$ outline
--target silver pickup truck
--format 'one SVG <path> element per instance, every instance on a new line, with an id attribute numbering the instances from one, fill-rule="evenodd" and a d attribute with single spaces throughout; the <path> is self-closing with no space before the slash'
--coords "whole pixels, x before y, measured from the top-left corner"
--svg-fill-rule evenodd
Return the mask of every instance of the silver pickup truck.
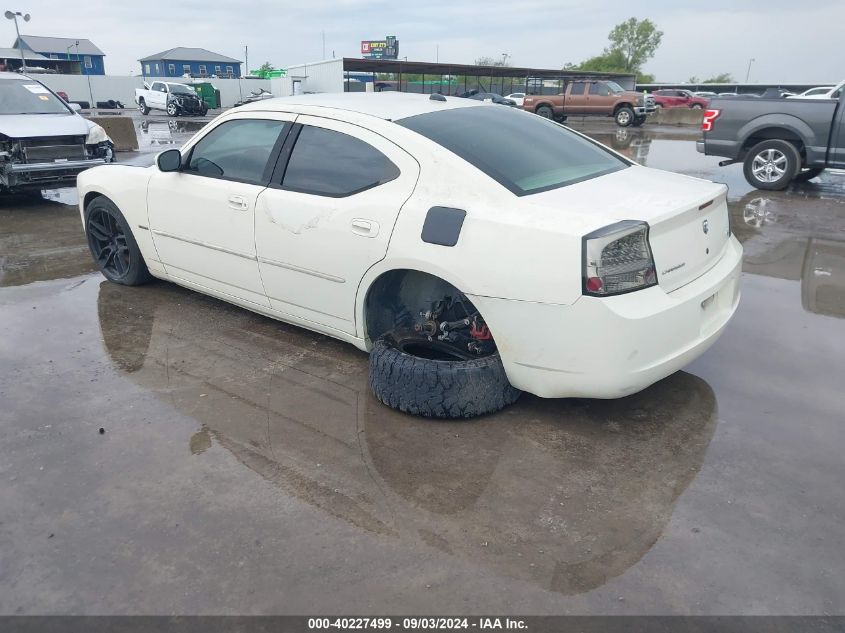
<path id="1" fill-rule="evenodd" d="M 743 162 L 745 179 L 757 189 L 778 190 L 786 188 L 792 180 L 805 181 L 818 175 L 826 168 L 845 168 L 845 91 L 840 90 L 837 99 L 717 98 L 711 100 L 702 122 L 703 138 L 696 143 L 697 150 L 705 154 L 727 157 L 720 165 Z"/>
<path id="2" fill-rule="evenodd" d="M 102 127 L 81 117 L 72 107 L 38 81 L 16 73 L 0 72 L 0 193 L 74 186 L 78 172 L 90 167 L 112 162 L 114 145 Z"/>

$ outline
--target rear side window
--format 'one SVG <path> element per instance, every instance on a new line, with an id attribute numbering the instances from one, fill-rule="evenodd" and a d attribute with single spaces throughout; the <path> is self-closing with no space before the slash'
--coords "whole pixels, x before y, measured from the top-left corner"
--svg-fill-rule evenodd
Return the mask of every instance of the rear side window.
<path id="1" fill-rule="evenodd" d="M 585 92 L 585 84 L 580 82 L 576 83 L 572 83 L 570 93 L 572 95 L 583 95 Z"/>
<path id="2" fill-rule="evenodd" d="M 200 140 L 192 149 L 186 172 L 199 176 L 228 179 L 254 184 L 263 184 L 267 182 L 268 162 L 279 136 L 288 124 L 282 121 L 251 119 L 242 119 L 225 122 L 219 125 Z"/>
<path id="3" fill-rule="evenodd" d="M 362 140 L 340 132 L 307 125 L 301 129 L 284 173 L 282 188 L 286 190 L 332 197 L 342 197 L 352 195 L 390 181 L 399 176 L 399 169 L 381 152 Z"/>
<path id="4" fill-rule="evenodd" d="M 526 195 L 560 187 L 596 177 L 626 168 L 631 165 L 601 146 L 557 124 L 536 115 L 508 108 L 479 106 L 455 108 L 399 119 L 396 123 L 421 134 L 467 161 L 517 195 Z"/>

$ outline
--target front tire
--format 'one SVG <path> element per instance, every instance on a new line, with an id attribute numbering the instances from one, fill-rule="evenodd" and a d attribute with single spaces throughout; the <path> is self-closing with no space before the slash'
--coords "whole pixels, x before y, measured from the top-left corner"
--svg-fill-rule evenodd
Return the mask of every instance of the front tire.
<path id="1" fill-rule="evenodd" d="M 179 110 L 177 104 L 170 102 L 166 107 L 166 111 L 169 116 L 174 117 L 178 116 Z"/>
<path id="2" fill-rule="evenodd" d="M 801 168 L 801 157 L 796 147 L 787 141 L 776 139 L 771 139 L 760 142 L 751 148 L 745 158 L 743 171 L 747 182 L 756 188 L 764 190 L 782 190 L 786 188 Z"/>
<path id="3" fill-rule="evenodd" d="M 377 340 L 370 354 L 369 370 L 371 387 L 377 399 L 388 406 L 409 414 L 437 418 L 467 418 L 493 413 L 515 402 L 522 393 L 509 383 L 498 353 L 471 359 L 455 359 L 425 358 L 414 353 L 415 349 L 387 336 Z"/>
<path id="4" fill-rule="evenodd" d="M 615 120 L 618 126 L 623 127 L 628 127 L 633 123 L 635 118 L 633 110 L 629 107 L 625 106 L 618 109 L 615 115 Z"/>
<path id="5" fill-rule="evenodd" d="M 90 251 L 95 263 L 106 279 L 118 284 L 133 286 L 146 283 L 152 279 L 139 248 L 130 229 L 130 225 L 115 204 L 103 196 L 99 196 L 90 202 L 85 210 L 85 229 Z"/>

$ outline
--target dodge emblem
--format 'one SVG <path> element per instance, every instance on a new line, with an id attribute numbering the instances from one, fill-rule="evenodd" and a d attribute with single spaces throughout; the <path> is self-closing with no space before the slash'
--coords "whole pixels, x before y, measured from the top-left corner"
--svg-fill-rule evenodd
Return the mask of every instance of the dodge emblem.
<path id="1" fill-rule="evenodd" d="M 709 221 L 705 218 L 702 222 L 702 229 L 704 234 L 708 234 L 709 230 Z"/>

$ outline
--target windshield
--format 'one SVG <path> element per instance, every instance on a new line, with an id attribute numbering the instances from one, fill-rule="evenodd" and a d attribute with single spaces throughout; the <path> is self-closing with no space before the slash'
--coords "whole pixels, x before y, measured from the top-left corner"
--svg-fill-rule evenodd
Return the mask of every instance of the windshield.
<path id="1" fill-rule="evenodd" d="M 615 82 L 611 81 L 607 81 L 605 82 L 608 88 L 614 93 L 620 93 L 625 91 L 620 85 Z"/>
<path id="2" fill-rule="evenodd" d="M 6 79 L 0 79 L 0 114 L 4 115 L 15 114 L 70 114 L 68 107 L 40 83 L 30 80 Z"/>
<path id="3" fill-rule="evenodd" d="M 169 84 L 170 92 L 175 94 L 194 95 L 196 94 L 193 89 L 187 86 L 180 84 Z"/>
<path id="4" fill-rule="evenodd" d="M 456 108 L 399 119 L 395 122 L 426 137 L 470 163 L 517 195 L 527 195 L 576 183 L 626 168 L 629 164 L 599 145 L 555 123 L 536 115 L 498 106 L 481 106 Z"/>

